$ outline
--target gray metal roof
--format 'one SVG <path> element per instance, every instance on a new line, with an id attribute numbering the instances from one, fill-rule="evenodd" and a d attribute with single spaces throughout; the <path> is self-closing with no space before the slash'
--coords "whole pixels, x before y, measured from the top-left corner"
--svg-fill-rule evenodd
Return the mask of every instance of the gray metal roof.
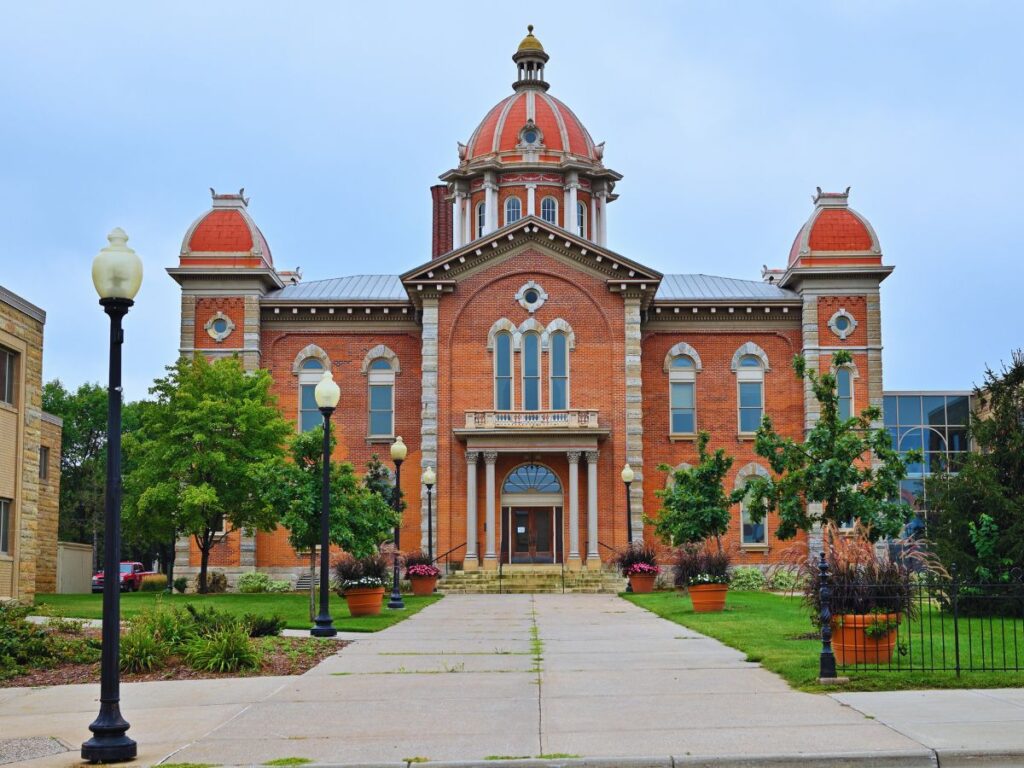
<path id="1" fill-rule="evenodd" d="M 356 275 L 330 279 L 305 282 L 286 286 L 281 289 L 268 293 L 265 298 L 269 300 L 324 301 L 408 301 L 408 295 L 398 275 Z"/>
<path id="2" fill-rule="evenodd" d="M 657 300 L 799 300 L 799 295 L 793 292 L 762 281 L 744 280 L 699 274 L 665 274 L 654 299 Z"/>

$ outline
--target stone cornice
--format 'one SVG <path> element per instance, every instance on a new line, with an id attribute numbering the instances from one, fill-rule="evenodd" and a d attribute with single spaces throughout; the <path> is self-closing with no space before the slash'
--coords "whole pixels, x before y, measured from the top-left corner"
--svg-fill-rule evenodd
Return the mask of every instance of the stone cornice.
<path id="1" fill-rule="evenodd" d="M 40 323 L 45 324 L 47 312 L 10 291 L 2 286 L 0 286 L 0 301 L 25 314 Z"/>
<path id="2" fill-rule="evenodd" d="M 269 268 L 204 267 L 172 267 L 165 270 L 180 286 L 184 287 L 186 283 L 218 282 L 233 285 L 258 283 L 267 290 L 283 288 L 284 284 L 277 272 Z"/>
<path id="3" fill-rule="evenodd" d="M 829 282 L 839 287 L 845 282 L 866 279 L 876 285 L 889 276 L 894 270 L 894 266 L 876 265 L 849 265 L 830 267 L 790 267 L 778 281 L 779 287 L 799 290 L 804 283 L 823 282 Z"/>

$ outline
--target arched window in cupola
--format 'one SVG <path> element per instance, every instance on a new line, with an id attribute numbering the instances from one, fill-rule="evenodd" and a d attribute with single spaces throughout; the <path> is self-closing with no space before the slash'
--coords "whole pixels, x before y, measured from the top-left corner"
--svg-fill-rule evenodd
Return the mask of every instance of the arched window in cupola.
<path id="1" fill-rule="evenodd" d="M 507 225 L 515 222 L 522 218 L 522 207 L 520 198 L 512 196 L 505 200 L 505 224 Z"/>
<path id="2" fill-rule="evenodd" d="M 541 218 L 545 221 L 554 225 L 558 225 L 558 202 L 553 196 L 547 196 L 542 199 L 541 206 Z"/>

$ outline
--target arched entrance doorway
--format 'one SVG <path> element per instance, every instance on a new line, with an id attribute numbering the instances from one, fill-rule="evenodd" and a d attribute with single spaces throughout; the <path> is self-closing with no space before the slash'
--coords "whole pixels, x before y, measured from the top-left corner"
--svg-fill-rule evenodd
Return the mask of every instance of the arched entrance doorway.
<path id="1" fill-rule="evenodd" d="M 549 467 L 536 463 L 518 465 L 504 479 L 501 492 L 502 526 L 501 562 L 512 564 L 549 564 L 563 562 L 562 521 L 562 486 L 556 474 Z"/>

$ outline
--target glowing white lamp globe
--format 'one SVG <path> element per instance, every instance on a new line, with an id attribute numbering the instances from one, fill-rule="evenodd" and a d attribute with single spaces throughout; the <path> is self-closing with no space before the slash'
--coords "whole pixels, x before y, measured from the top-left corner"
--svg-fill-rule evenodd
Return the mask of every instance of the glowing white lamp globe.
<path id="1" fill-rule="evenodd" d="M 628 463 L 624 467 L 621 473 L 621 478 L 624 483 L 632 483 L 635 478 L 635 473 L 632 469 Z"/>
<path id="2" fill-rule="evenodd" d="M 101 299 L 120 299 L 133 300 L 140 288 L 143 275 L 143 263 L 134 250 L 126 245 L 129 236 L 120 228 L 115 228 L 107 235 L 109 244 L 98 253 L 92 264 L 92 276 L 95 288 Z"/>
<path id="3" fill-rule="evenodd" d="M 315 400 L 319 408 L 328 408 L 332 409 L 336 408 L 340 398 L 340 390 L 333 378 L 331 370 L 325 370 L 321 379 L 317 384 L 314 390 L 314 394 Z"/>
<path id="4" fill-rule="evenodd" d="M 424 471 L 422 475 L 422 483 L 431 488 L 436 482 L 436 474 L 432 467 L 428 466 Z"/>
<path id="5" fill-rule="evenodd" d="M 398 462 L 404 461 L 407 455 L 408 450 L 401 436 L 397 436 L 390 448 L 390 454 L 393 461 Z"/>

